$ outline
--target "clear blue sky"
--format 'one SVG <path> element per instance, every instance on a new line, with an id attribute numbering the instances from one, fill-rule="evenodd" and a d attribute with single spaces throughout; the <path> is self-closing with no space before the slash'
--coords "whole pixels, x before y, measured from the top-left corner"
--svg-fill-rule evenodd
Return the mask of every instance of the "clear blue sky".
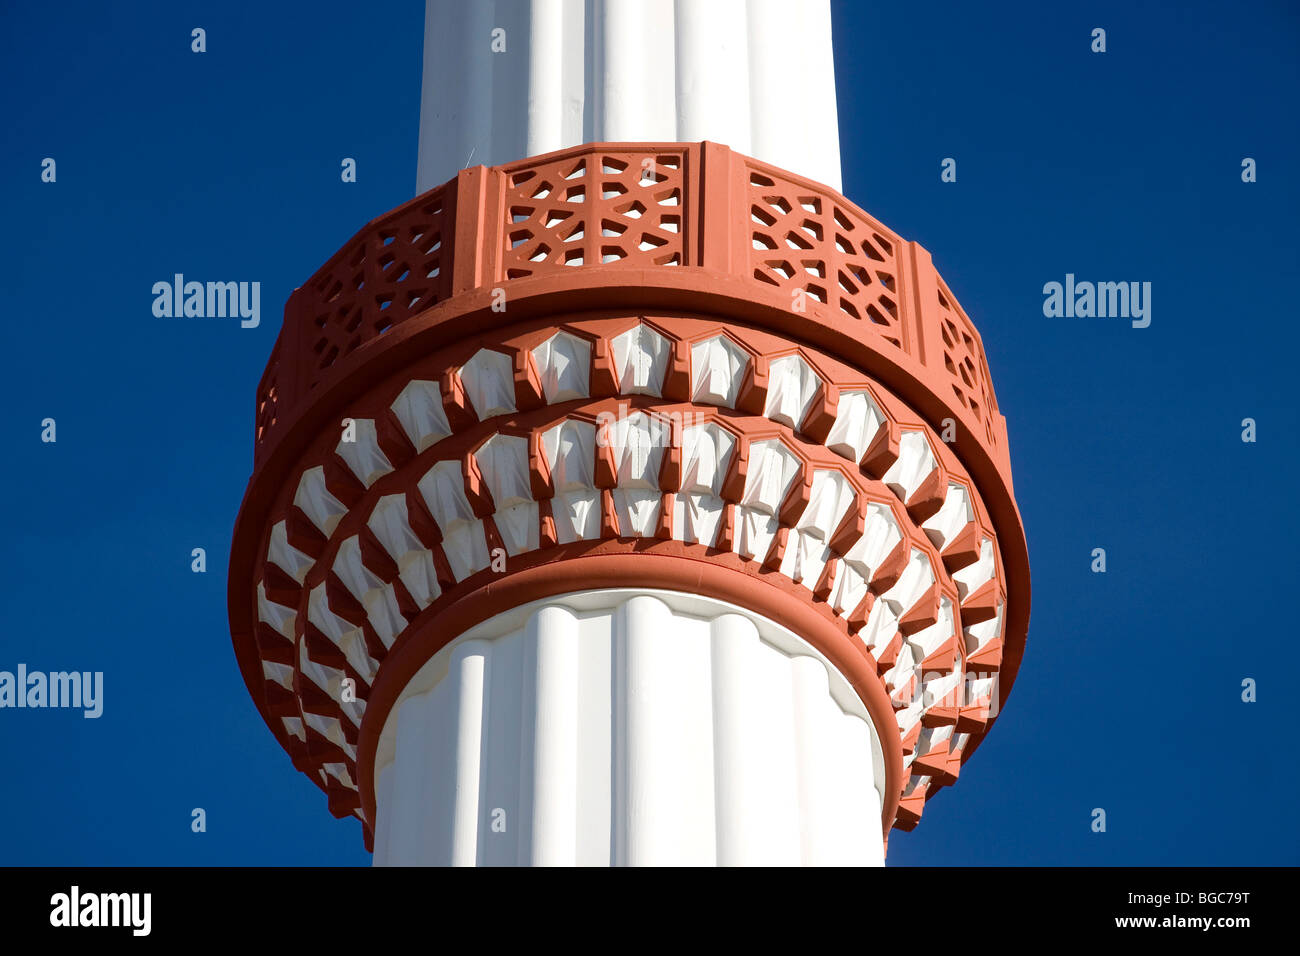
<path id="1" fill-rule="evenodd" d="M 932 801 L 918 830 L 891 838 L 891 864 L 1294 864 L 1300 861 L 1294 728 L 1296 389 L 1299 15 L 1291 3 L 1009 4 L 834 4 L 845 193 L 894 229 L 923 243 L 982 333 L 1010 444 L 1034 577 L 1029 648 L 1006 711 L 959 781 Z M 5 358 L 0 384 L 1 491 L 8 506 L 0 549 L 0 668 L 104 670 L 105 715 L 90 721 L 71 711 L 0 710 L 0 864 L 367 864 L 358 822 L 330 817 L 322 794 L 292 767 L 257 715 L 236 669 L 226 622 L 225 575 L 232 524 L 251 467 L 253 396 L 288 294 L 367 220 L 409 198 L 414 186 L 423 3 L 372 6 L 316 0 L 260 4 L 7 2 L 0 14 L 0 89 L 4 90 L 0 199 Z M 174 274 L 261 281 L 263 324 L 154 318 L 150 287 Z M 1081 279 L 1152 282 L 1152 323 L 1043 317 L 1043 285 L 1069 273 Z M 359 182 L 340 183 L 342 157 L 358 159 Z M 207 548 L 208 573 L 190 573 L 191 548 Z M 208 53 L 190 53 L 190 29 L 207 29 Z M 57 419 L 57 445 L 39 442 L 44 417 Z M 1106 548 L 1108 573 L 1090 573 L 1090 551 Z M 1092 28 L 1107 29 L 1107 53 L 1089 52 Z M 1241 182 L 1242 157 L 1258 160 L 1258 183 Z M 942 158 L 957 159 L 958 182 L 940 183 Z M 1258 420 L 1258 443 L 1240 441 L 1242 418 Z M 57 183 L 40 182 L 42 158 L 57 159 Z M 1092 808 L 1107 809 L 1107 833 L 1090 832 Z M 1258 680 L 1258 703 L 1240 702 L 1245 677 Z M 207 833 L 190 832 L 193 807 L 207 810 Z"/>

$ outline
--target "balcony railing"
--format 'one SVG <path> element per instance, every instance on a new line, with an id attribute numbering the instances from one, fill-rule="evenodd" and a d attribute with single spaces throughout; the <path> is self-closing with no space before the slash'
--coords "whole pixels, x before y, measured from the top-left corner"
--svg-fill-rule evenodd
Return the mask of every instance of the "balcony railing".
<path id="1" fill-rule="evenodd" d="M 743 279 L 755 300 L 802 313 L 800 319 L 831 326 L 915 368 L 996 457 L 1005 457 L 1005 426 L 997 408 L 979 335 L 918 244 L 906 241 L 831 189 L 711 143 L 689 144 L 590 144 L 493 168 L 476 167 L 367 224 L 294 293 L 286 307 L 285 322 L 257 392 L 255 457 L 259 462 L 297 407 L 348 358 L 440 303 L 474 289 L 495 288 L 574 270 L 676 270 L 685 283 L 697 271 Z"/>

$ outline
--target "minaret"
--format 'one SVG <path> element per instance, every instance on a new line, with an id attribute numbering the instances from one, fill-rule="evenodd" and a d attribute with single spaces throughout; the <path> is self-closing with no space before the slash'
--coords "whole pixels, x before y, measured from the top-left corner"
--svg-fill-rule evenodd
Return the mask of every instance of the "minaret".
<path id="1" fill-rule="evenodd" d="M 1012 488 L 1007 439 L 977 331 L 920 246 L 902 238 L 842 196 L 827 0 L 541 0 L 469 4 L 428 2 L 417 197 L 366 225 L 293 294 L 257 396 L 255 467 L 234 533 L 229 596 L 232 635 L 244 678 L 270 729 L 339 815 L 356 815 L 379 864 L 883 864 L 888 830 L 915 826 L 929 797 L 955 780 L 1005 702 L 1024 646 L 1029 610 L 1028 558 Z"/>

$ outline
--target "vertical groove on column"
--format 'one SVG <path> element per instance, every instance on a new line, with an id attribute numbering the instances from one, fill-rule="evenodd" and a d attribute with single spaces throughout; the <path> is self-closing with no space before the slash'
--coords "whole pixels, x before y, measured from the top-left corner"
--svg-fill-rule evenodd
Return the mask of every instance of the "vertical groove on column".
<path id="1" fill-rule="evenodd" d="M 487 680 L 487 712 L 485 721 L 484 764 L 480 772 L 483 782 L 483 800 L 479 815 L 480 843 L 479 859 L 485 865 L 515 865 L 527 861 L 525 839 L 531 817 L 530 794 L 520 786 L 526 780 L 521 742 L 524 733 L 521 704 L 532 678 L 522 673 L 523 641 L 512 638 L 495 640 Z"/>
<path id="2" fill-rule="evenodd" d="M 676 0 L 674 13 L 676 26 L 675 74 L 676 82 L 676 133 L 679 140 L 695 142 L 706 140 L 724 144 L 742 153 L 751 153 L 751 113 L 748 83 L 737 83 L 736 78 L 749 76 L 749 42 L 745 0 L 713 0 L 709 3 L 699 3 L 694 0 Z"/>
<path id="3" fill-rule="evenodd" d="M 827 727 L 834 717 L 824 706 L 830 699 L 826 670 L 820 662 L 810 657 L 798 657 L 791 662 L 791 674 L 796 745 L 795 777 L 798 783 L 799 821 L 802 865 L 825 865 L 835 858 L 836 820 L 835 796 L 839 793 L 835 751 L 828 739 Z"/>
<path id="4" fill-rule="evenodd" d="M 426 695 L 424 715 L 417 724 L 417 731 L 422 731 L 430 757 L 429 768 L 423 775 L 419 804 L 422 813 L 427 814 L 428 824 L 421 831 L 419 844 L 420 862 L 444 866 L 451 864 L 452 855 L 456 777 L 455 773 L 458 729 L 456 722 L 457 712 L 451 684 L 445 682 Z"/>
<path id="5" fill-rule="evenodd" d="M 807 169 L 806 175 L 829 186 L 838 192 L 842 190 L 838 121 L 831 22 L 830 0 L 808 0 L 807 4 L 801 3 L 803 18 L 803 44 L 800 51 L 808 70 L 801 88 L 801 105 L 808 118 L 805 134 L 805 151 L 797 169 Z"/>
<path id="6" fill-rule="evenodd" d="M 422 192 L 443 182 L 471 162 L 487 162 L 493 146 L 493 98 L 491 38 L 494 3 L 451 5 L 429 0 L 426 5 L 417 191 Z"/>
<path id="7" fill-rule="evenodd" d="M 790 658 L 780 654 L 764 653 L 765 645 L 755 644 L 748 649 L 755 698 L 743 733 L 761 743 L 761 758 L 757 763 L 756 792 L 763 795 L 755 801 L 758 806 L 758 829 L 746 834 L 746 839 L 762 847 L 766 865 L 797 866 L 800 862 L 799 803 L 796 775 L 797 761 L 795 711 Z M 751 792 L 745 798 L 755 800 Z"/>
<path id="8" fill-rule="evenodd" d="M 600 88 L 600 116 L 596 119 L 597 139 L 607 141 L 674 141 L 676 128 L 673 57 L 675 48 L 672 0 L 595 0 L 600 10 L 597 37 L 601 50 L 601 62 L 595 78 Z"/>
<path id="9" fill-rule="evenodd" d="M 580 866 L 609 866 L 612 862 L 614 819 L 613 809 L 614 743 L 616 736 L 613 696 L 614 637 L 607 618 L 580 622 L 578 665 L 579 669 L 577 706 L 579 739 L 579 751 L 576 817 L 578 821 L 576 857 Z"/>
<path id="10" fill-rule="evenodd" d="M 378 773 L 376 780 L 376 803 L 378 807 L 383 807 L 386 811 L 377 815 L 374 845 L 374 862 L 376 866 L 388 865 L 391 860 L 391 850 L 389 845 L 392 823 L 393 778 L 396 772 L 394 763 L 390 763 Z"/>
<path id="11" fill-rule="evenodd" d="M 790 19 L 797 16 L 797 10 L 791 10 L 783 0 L 749 0 L 747 5 L 749 116 L 752 155 L 779 166 L 789 151 L 782 141 L 783 137 L 798 133 L 788 129 L 788 124 L 797 122 L 786 92 L 790 89 L 788 73 L 776 67 L 789 53 L 787 46 L 793 39 L 789 26 Z M 773 24 L 783 24 L 781 29 L 773 30 Z M 807 171 L 787 166 L 798 172 Z"/>
<path id="12" fill-rule="evenodd" d="M 435 746 L 436 741 L 426 737 L 430 730 L 427 712 L 431 704 L 429 695 L 419 695 L 403 702 L 397 714 L 396 735 L 396 752 L 414 754 L 412 759 L 394 761 L 393 767 L 393 800 L 391 808 L 392 823 L 389 861 L 392 866 L 416 865 L 429 859 L 423 855 L 424 835 L 430 824 L 427 819 L 429 808 L 427 801 L 432 792 L 431 777 L 437 772 L 436 753 L 425 754 Z"/>
<path id="13" fill-rule="evenodd" d="M 536 758 L 538 726 L 537 715 L 537 692 L 538 646 L 537 633 L 530 620 L 521 634 L 513 640 L 520 671 L 520 691 L 517 710 L 513 711 L 518 737 L 518 806 L 516 811 L 518 818 L 517 861 L 518 865 L 531 865 L 534 840 L 535 814 L 534 798 L 537 790 Z"/>
<path id="14" fill-rule="evenodd" d="M 454 719 L 456 752 L 453 779 L 453 822 L 450 854 L 452 866 L 470 866 L 478 863 L 478 829 L 484 732 L 485 679 L 490 649 L 485 642 L 471 641 L 458 646 L 453 654 L 448 678 L 450 697 L 456 710 Z"/>
<path id="15" fill-rule="evenodd" d="M 564 0 L 562 45 L 559 54 L 562 79 L 561 146 L 588 141 L 584 134 L 584 115 L 586 111 L 586 62 L 588 58 L 585 54 L 586 28 L 586 0 Z"/>
<path id="16" fill-rule="evenodd" d="M 564 49 L 564 0 L 531 0 L 530 9 L 529 51 L 526 155 L 533 156 L 559 149 L 563 144 L 562 123 L 563 111 L 563 57 L 554 54 Z"/>
<path id="17" fill-rule="evenodd" d="M 596 142 L 602 127 L 598 118 L 603 112 L 603 89 L 602 82 L 604 57 L 601 39 L 603 35 L 603 0 L 583 0 L 584 6 L 583 41 L 583 83 L 585 96 L 581 142 Z"/>
<path id="18" fill-rule="evenodd" d="M 682 865 L 714 866 L 717 862 L 715 775 L 713 724 L 713 685 L 712 644 L 707 623 L 696 631 L 689 631 L 680 617 L 672 621 L 671 630 L 659 635 L 658 645 L 675 682 L 672 691 L 661 700 L 662 718 L 677 767 L 677 830 L 679 837 L 676 861 Z"/>
<path id="19" fill-rule="evenodd" d="M 585 55 L 586 39 L 586 0 L 531 0 L 528 42 L 528 69 L 526 151 L 523 155 L 534 156 L 591 140 L 584 132 L 586 73 L 589 58 Z"/>
<path id="20" fill-rule="evenodd" d="M 680 829 L 678 822 L 679 798 L 673 735 L 660 725 L 672 711 L 676 693 L 672 653 L 663 646 L 672 633 L 672 612 L 659 598 L 638 595 L 625 602 L 617 611 L 615 629 L 623 648 L 622 661 L 626 677 L 621 702 L 614 708 L 622 713 L 622 801 L 616 804 L 623 827 L 620 858 L 627 865 L 651 865 L 675 861 Z"/>
<path id="21" fill-rule="evenodd" d="M 594 0 L 599 12 L 595 39 L 601 54 L 595 79 L 600 91 L 598 99 L 601 113 L 595 119 L 595 140 L 618 141 L 622 128 L 635 126 L 640 120 L 631 100 L 637 76 L 644 75 L 640 69 L 642 45 L 628 28 L 629 7 L 607 0 Z"/>
<path id="22" fill-rule="evenodd" d="M 884 853 L 879 822 L 881 810 L 879 794 L 874 783 L 872 765 L 872 745 L 869 728 L 860 720 L 841 720 L 832 725 L 841 742 L 837 752 L 842 755 L 851 754 L 851 758 L 837 763 L 839 780 L 837 792 L 866 800 L 866 805 L 846 804 L 835 817 L 841 823 L 840 844 L 842 855 L 837 863 L 850 861 L 855 865 L 884 865 Z"/>
<path id="23" fill-rule="evenodd" d="M 611 726 L 609 787 L 611 796 L 610 862 L 614 866 L 627 865 L 627 740 L 628 652 L 627 629 L 623 621 L 626 610 L 625 604 L 616 610 L 611 621 L 610 720 Z"/>
<path id="24" fill-rule="evenodd" d="M 572 611 L 560 606 L 543 607 L 529 619 L 526 638 L 536 645 L 536 668 L 533 673 L 536 690 L 533 774 L 531 862 L 535 865 L 572 865 L 576 863 L 578 783 L 578 644 L 577 621 Z"/>
<path id="25" fill-rule="evenodd" d="M 752 156 L 841 190 L 838 125 L 835 98 L 829 7 L 827 0 L 748 0 L 747 12 L 750 113 Z"/>
<path id="26" fill-rule="evenodd" d="M 713 677 L 713 728 L 716 840 L 716 860 L 719 865 L 744 865 L 752 859 L 747 835 L 758 827 L 748 819 L 754 814 L 756 802 L 745 798 L 753 790 L 757 775 L 755 765 L 761 758 L 762 741 L 745 732 L 750 690 L 746 664 L 748 651 L 761 641 L 753 622 L 737 614 L 725 614 L 713 621 L 711 627 L 711 661 Z"/>

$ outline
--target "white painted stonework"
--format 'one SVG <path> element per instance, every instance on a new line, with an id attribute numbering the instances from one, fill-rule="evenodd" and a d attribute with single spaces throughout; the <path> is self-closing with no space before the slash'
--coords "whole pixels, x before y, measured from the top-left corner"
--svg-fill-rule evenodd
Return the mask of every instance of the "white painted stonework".
<path id="1" fill-rule="evenodd" d="M 500 614 L 468 631 L 434 656 L 410 682 L 388 717 L 376 755 L 376 865 L 672 865 L 882 865 L 883 754 L 865 708 L 843 677 L 810 646 L 786 628 L 741 608 L 704 597 L 664 591 L 600 590 L 557 596 Z"/>
<path id="2" fill-rule="evenodd" d="M 537 433 L 538 449 L 555 488 L 548 505 L 559 543 L 601 539 L 601 490 L 596 481 L 597 431 L 603 428 L 612 453 L 616 484 L 610 493 L 621 536 L 654 537 L 662 507 L 673 508 L 672 538 L 689 543 L 715 544 L 724 514 L 723 481 L 738 446 L 733 436 L 713 421 L 682 428 L 681 489 L 669 499 L 656 489 L 664 441 L 655 439 L 650 417 L 638 411 L 606 427 L 569 416 Z M 917 757 L 960 749 L 967 735 L 921 725 L 923 715 L 963 681 L 961 669 L 931 671 L 922 663 L 954 637 L 971 656 L 1001 637 L 1005 608 L 999 599 L 992 617 L 964 623 L 959 633 L 951 600 L 942 595 L 934 624 L 902 635 L 899 622 L 926 600 L 937 573 L 926 553 L 911 547 L 905 573 L 875 601 L 857 638 L 878 663 L 894 648 L 897 655 L 881 677 L 894 702 L 898 733 L 916 740 L 903 757 L 907 793 L 928 777 L 910 772 Z M 511 556 L 538 549 L 541 498 L 531 486 L 528 439 L 496 432 L 471 454 L 497 509 L 491 517 Z M 490 565 L 486 528 L 466 497 L 465 466 L 460 455 L 431 463 L 418 483 L 419 495 L 444 534 L 444 549 L 453 577 L 459 581 Z M 778 533 L 780 505 L 793 484 L 792 453 L 778 437 L 752 443 L 746 479 L 737 497 L 732 551 L 759 560 Z M 778 571 L 812 593 L 832 555 L 829 541 L 850 509 L 850 490 L 839 470 L 813 468 L 809 503 L 801 514 L 788 516 L 788 538 Z M 828 578 L 827 605 L 846 621 L 866 598 L 869 584 L 903 537 L 889 506 L 868 500 L 861 535 L 841 555 Z M 420 609 L 427 608 L 442 592 L 431 552 L 415 533 L 404 495 L 383 495 L 364 520 L 398 567 L 401 581 Z M 696 342 L 690 352 L 691 393 L 702 403 L 734 406 L 735 387 L 752 360 L 724 334 Z M 330 566 L 358 602 L 383 645 L 391 647 L 402 623 L 393 586 L 383 585 L 357 559 L 359 541 L 342 543 Z M 660 393 L 669 353 L 663 337 L 643 323 L 614 338 L 612 350 L 620 394 Z M 843 390 L 826 445 L 850 464 L 858 461 L 887 423 L 867 388 Z M 450 435 L 439 382 L 414 379 L 396 394 L 391 407 L 413 446 L 432 449 Z M 579 369 L 586 343 L 560 332 L 531 351 L 549 403 L 590 395 L 590 380 Z M 483 349 L 456 370 L 475 416 L 513 408 L 513 363 L 505 354 Z M 775 358 L 769 366 L 769 398 L 763 414 L 789 423 L 809 414 L 804 396 L 822 382 L 808 362 Z M 883 482 L 903 504 L 932 476 L 938 464 L 927 437 L 915 426 L 901 425 L 898 457 Z M 324 584 L 311 590 L 308 620 L 368 678 L 375 672 L 362 629 L 332 609 Z M 972 497 L 964 485 L 949 480 L 941 508 L 921 525 L 933 545 L 941 550 L 973 527 Z M 328 491 L 321 466 L 302 471 L 293 501 L 322 533 L 331 535 L 348 510 Z M 377 446 L 374 420 L 356 419 L 356 442 L 341 459 L 359 480 L 369 485 L 390 466 Z M 959 604 L 988 586 L 997 576 L 996 544 L 981 534 L 977 560 L 953 573 Z M 265 556 L 295 580 L 304 581 L 314 561 L 291 545 L 283 521 L 272 527 Z M 299 610 L 276 603 L 259 584 L 258 618 L 292 645 Z M 337 700 L 343 672 L 313 659 L 303 644 L 303 677 Z M 992 672 L 967 683 L 969 701 L 996 700 L 997 674 Z M 312 715 L 310 725 L 351 753 L 339 719 Z M 292 668 L 269 664 L 264 675 L 289 691 L 294 687 Z M 344 718 L 359 727 L 365 704 L 359 701 L 347 707 Z M 284 716 L 285 730 L 302 740 L 303 720 Z M 774 391 L 790 399 L 771 401 Z"/>
<path id="3" fill-rule="evenodd" d="M 497 165 L 588 142 L 654 142 L 713 141 L 841 190 L 841 178 L 829 0 L 427 0 L 417 193 L 433 188 L 470 165 Z"/>
<path id="4" fill-rule="evenodd" d="M 904 636 L 893 664 L 881 676 L 899 708 L 894 712 L 900 735 L 919 735 L 903 760 L 904 770 L 932 749 L 959 749 L 967 735 L 918 726 L 925 713 L 962 681 L 961 671 L 929 673 L 922 663 L 952 636 L 962 641 L 969 656 L 1001 637 L 1005 607 L 999 600 L 993 617 L 964 624 L 959 635 L 951 602 L 944 596 L 934 624 Z M 539 433 L 539 448 L 555 487 L 549 505 L 559 543 L 601 539 L 601 491 L 594 477 L 598 426 L 578 418 L 566 418 Z M 737 447 L 734 438 L 712 421 L 683 428 L 681 487 L 672 498 L 674 539 L 713 545 L 723 517 L 722 483 Z M 666 499 L 655 487 L 662 451 L 646 414 L 634 413 L 606 428 L 616 474 L 612 496 L 621 535 L 651 538 Z M 472 454 L 497 508 L 492 518 L 511 556 L 539 548 L 539 500 L 529 482 L 528 443 L 521 436 L 494 434 Z M 417 484 L 424 503 L 444 533 L 444 551 L 456 581 L 490 566 L 486 529 L 466 498 L 463 462 L 458 458 L 433 462 Z M 730 547 L 742 556 L 760 559 L 778 531 L 778 510 L 793 482 L 791 451 L 777 438 L 753 442 Z M 839 471 L 814 468 L 809 505 L 793 519 L 779 572 L 812 592 L 830 558 L 830 539 L 849 509 L 849 492 Z M 863 530 L 834 567 L 826 603 L 846 620 L 867 596 L 869 583 L 902 538 L 890 507 L 867 501 Z M 398 566 L 401 581 L 422 610 L 442 594 L 432 555 L 414 532 L 404 495 L 387 495 L 376 501 L 365 522 Z M 906 571 L 871 607 L 866 624 L 855 636 L 878 662 L 890 651 L 903 617 L 921 602 L 936 578 L 929 556 L 912 547 Z M 691 351 L 691 391 L 704 404 L 735 405 L 731 383 L 742 378 L 751 359 L 724 335 L 697 342 Z M 380 640 L 390 648 L 402 623 L 393 587 L 381 584 L 357 560 L 357 541 L 342 545 L 331 566 L 362 608 Z M 668 354 L 662 337 L 643 323 L 618 337 L 614 357 L 622 395 L 660 390 Z M 392 407 L 412 445 L 423 450 L 436 446 L 449 435 L 439 383 L 415 379 L 396 395 Z M 843 391 L 826 444 L 849 463 L 857 461 L 886 424 L 884 417 L 866 389 Z M 482 350 L 456 370 L 476 413 L 513 405 L 513 365 L 505 354 Z M 532 350 L 539 373 L 550 386 L 547 402 L 587 396 L 591 383 L 575 367 L 584 346 L 562 332 Z M 939 467 L 923 432 L 906 424 L 900 429 L 899 456 L 883 480 L 904 503 Z M 365 675 L 373 675 L 362 628 L 335 613 L 321 584 L 310 593 L 308 620 Z M 813 371 L 806 362 L 774 360 L 769 368 L 770 389 L 796 400 L 765 403 L 766 416 L 791 422 L 808 413 L 804 401 Z M 348 511 L 328 490 L 320 466 L 302 472 L 293 501 L 322 533 L 332 533 Z M 942 548 L 972 526 L 973 509 L 967 488 L 950 480 L 941 508 L 922 525 L 934 546 Z M 357 419 L 357 443 L 342 460 L 367 485 L 389 466 L 375 442 L 374 420 Z M 996 577 L 995 542 L 985 535 L 979 541 L 979 559 L 952 574 L 961 603 Z M 301 582 L 311 567 L 311 558 L 289 545 L 287 532 L 277 523 L 268 539 L 267 559 Z M 259 585 L 257 618 L 292 643 L 298 611 L 274 602 Z M 336 700 L 344 673 L 312 659 L 304 643 L 303 675 Z M 350 753 L 339 719 L 312 715 L 313 726 Z M 996 697 L 996 673 L 968 684 L 973 702 Z M 292 670 L 271 665 L 265 676 L 292 691 Z M 346 710 L 346 718 L 359 727 L 365 704 L 357 701 Z M 284 717 L 287 732 L 302 739 L 302 720 Z M 906 793 L 926 777 L 912 774 Z"/>

